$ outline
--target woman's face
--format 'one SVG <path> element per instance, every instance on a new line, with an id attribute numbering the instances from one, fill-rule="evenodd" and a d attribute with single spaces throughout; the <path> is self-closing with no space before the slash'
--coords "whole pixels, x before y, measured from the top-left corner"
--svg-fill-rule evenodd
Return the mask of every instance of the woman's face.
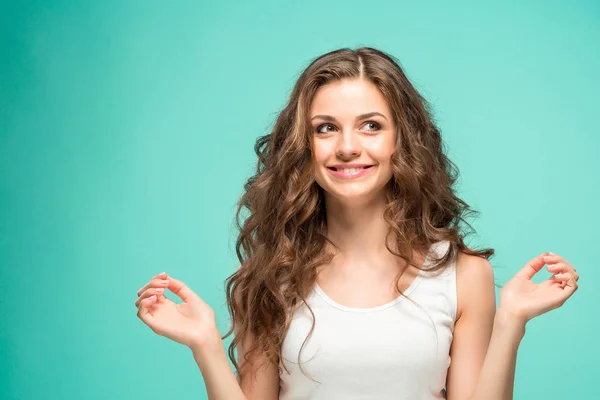
<path id="1" fill-rule="evenodd" d="M 380 195 L 384 194 L 383 190 L 392 177 L 390 158 L 394 151 L 396 139 L 396 129 L 390 109 L 382 94 L 372 82 L 359 79 L 351 79 L 332 82 L 318 89 L 311 106 L 310 115 L 313 130 L 314 166 L 314 173 L 317 183 L 330 195 L 344 202 L 369 201 Z"/>

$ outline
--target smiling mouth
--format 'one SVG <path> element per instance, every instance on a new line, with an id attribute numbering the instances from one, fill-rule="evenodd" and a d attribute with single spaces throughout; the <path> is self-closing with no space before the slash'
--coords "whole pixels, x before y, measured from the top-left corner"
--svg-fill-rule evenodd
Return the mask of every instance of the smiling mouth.
<path id="1" fill-rule="evenodd" d="M 355 173 L 365 169 L 368 169 L 373 167 L 373 165 L 367 165 L 369 166 L 350 168 L 345 168 L 327 167 L 327 168 L 333 171 L 335 171 L 345 173 Z"/>
<path id="2" fill-rule="evenodd" d="M 368 175 L 372 169 L 374 169 L 375 165 L 368 165 L 370 166 L 347 168 L 327 167 L 331 174 L 336 177 L 343 180 L 359 178 Z"/>

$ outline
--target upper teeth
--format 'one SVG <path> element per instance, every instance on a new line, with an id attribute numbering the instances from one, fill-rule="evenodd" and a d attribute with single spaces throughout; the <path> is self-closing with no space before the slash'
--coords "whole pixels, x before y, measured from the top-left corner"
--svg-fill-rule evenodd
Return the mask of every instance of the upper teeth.
<path id="1" fill-rule="evenodd" d="M 356 173 L 362 170 L 364 168 L 344 168 L 339 170 L 339 171 L 345 173 L 345 174 L 349 174 Z"/>

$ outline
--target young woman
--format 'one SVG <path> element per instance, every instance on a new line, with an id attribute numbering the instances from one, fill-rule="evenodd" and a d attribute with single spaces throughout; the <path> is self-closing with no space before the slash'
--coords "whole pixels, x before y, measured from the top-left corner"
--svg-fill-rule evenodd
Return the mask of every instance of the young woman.
<path id="1" fill-rule="evenodd" d="M 457 170 L 444 153 L 443 142 L 429 112 L 429 106 L 407 79 L 396 59 L 373 48 L 335 50 L 314 60 L 298 79 L 287 105 L 278 118 L 271 134 L 258 138 L 255 148 L 258 156 L 257 173 L 248 180 L 236 214 L 238 222 L 242 208 L 249 212 L 240 229 L 236 248 L 242 266 L 227 280 L 227 299 L 233 327 L 221 338 L 212 309 L 184 283 L 164 273 L 155 276 L 137 292 L 138 317 L 155 332 L 189 347 L 201 371 L 210 400 L 399 399 L 499 400 L 512 398 L 517 350 L 529 319 L 562 305 L 576 290 L 578 278 L 575 268 L 559 255 L 545 253 L 532 258 L 502 289 L 497 311 L 493 271 L 488 259 L 495 251 L 467 248 L 460 223 L 472 209 L 454 193 Z M 553 277 L 537 285 L 530 280 L 546 264 Z M 235 333 L 228 353 L 237 371 L 232 373 L 222 340 Z M 184 301 L 178 305 L 164 296 L 166 287 Z"/>

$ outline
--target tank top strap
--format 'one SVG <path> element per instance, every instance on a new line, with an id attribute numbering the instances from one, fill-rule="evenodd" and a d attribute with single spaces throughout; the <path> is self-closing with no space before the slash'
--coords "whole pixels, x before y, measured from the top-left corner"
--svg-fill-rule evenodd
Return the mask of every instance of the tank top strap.
<path id="1" fill-rule="evenodd" d="M 420 296 L 439 296 L 446 301 L 453 320 L 456 321 L 457 309 L 457 295 L 456 262 L 456 257 L 454 256 L 444 263 L 440 270 L 434 271 L 422 271 L 423 278 L 416 294 Z M 450 251 L 451 243 L 448 241 L 441 241 L 433 244 L 427 259 L 425 267 L 432 266 L 434 261 L 431 257 L 442 258 Z"/>

